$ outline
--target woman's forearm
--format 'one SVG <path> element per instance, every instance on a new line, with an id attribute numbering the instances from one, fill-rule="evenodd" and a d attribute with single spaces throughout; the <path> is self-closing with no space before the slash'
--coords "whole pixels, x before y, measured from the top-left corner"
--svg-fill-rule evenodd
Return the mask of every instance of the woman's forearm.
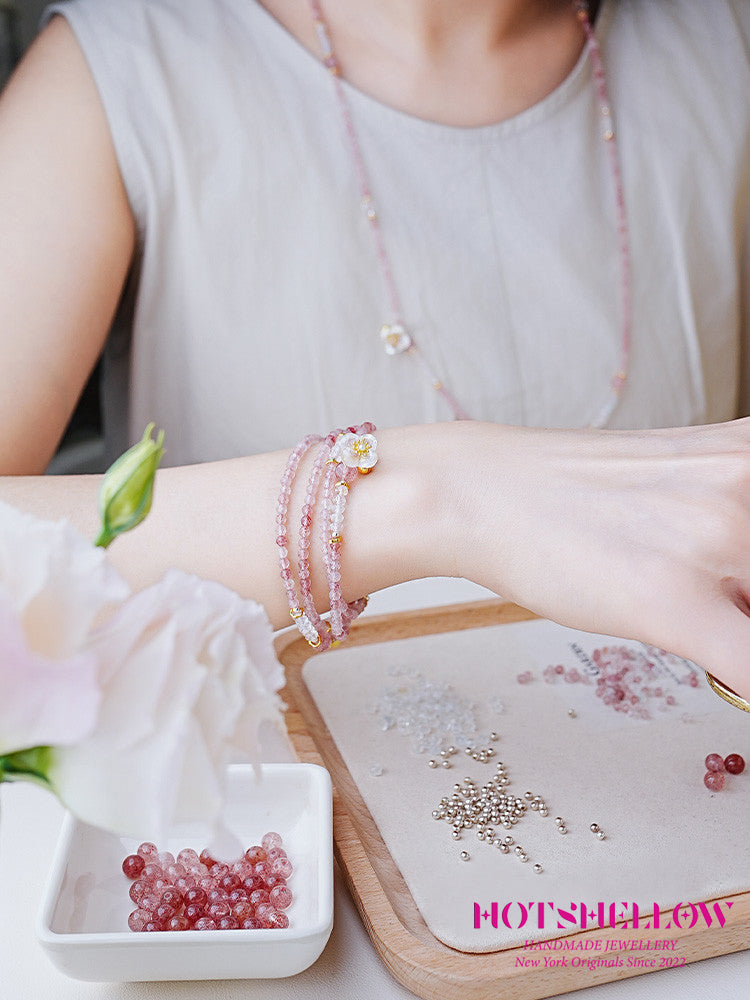
<path id="1" fill-rule="evenodd" d="M 379 461 L 373 473 L 355 484 L 347 504 L 341 565 L 343 595 L 348 601 L 394 583 L 430 575 L 463 575 L 553 620 L 581 629 L 640 639 L 695 660 L 741 694 L 750 694 L 750 420 L 712 426 L 629 432 L 535 430 L 468 422 L 379 431 Z M 159 472 L 153 509 L 145 524 L 112 544 L 111 559 L 136 587 L 148 584 L 173 565 L 219 581 L 263 603 L 276 627 L 290 622 L 278 566 L 274 529 L 279 486 L 288 451 Z M 45 517 L 68 517 L 92 538 L 97 534 L 96 477 L 0 480 L 0 498 Z M 294 565 L 301 507 L 312 455 L 299 468 L 289 515 L 289 557 Z M 313 594 L 319 610 L 325 609 L 328 596 L 320 551 L 312 548 Z"/>
<path id="2" fill-rule="evenodd" d="M 136 589 L 156 581 L 171 566 L 219 581 L 263 604 L 276 628 L 291 622 L 279 571 L 274 526 L 281 479 L 288 456 L 288 451 L 158 471 L 152 509 L 147 519 L 135 530 L 116 539 L 108 551 L 110 559 Z M 452 573 L 453 497 L 442 488 L 442 467 L 439 456 L 455 433 L 451 425 L 433 425 L 378 432 L 380 459 L 373 474 L 360 479 L 352 490 L 347 507 L 342 550 L 342 590 L 348 601 L 403 580 Z M 0 477 L 0 499 L 44 518 L 67 518 L 92 540 L 98 534 L 98 476 Z M 300 509 L 315 448 L 301 464 L 294 485 L 289 515 L 290 557 L 296 561 Z M 327 607 L 328 590 L 319 550 L 312 549 L 313 594 L 320 611 Z M 319 543 L 314 529 L 313 546 Z"/>

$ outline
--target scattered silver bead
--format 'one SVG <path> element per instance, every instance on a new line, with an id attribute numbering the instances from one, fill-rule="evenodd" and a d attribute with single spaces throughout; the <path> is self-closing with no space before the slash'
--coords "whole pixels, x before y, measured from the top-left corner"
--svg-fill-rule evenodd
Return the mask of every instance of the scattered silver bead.
<path id="1" fill-rule="evenodd" d="M 543 868 L 541 864 L 537 863 L 533 866 L 534 873 L 539 874 L 543 872 Z"/>
<path id="2" fill-rule="evenodd" d="M 573 708 L 569 708 L 567 713 L 570 718 L 577 718 L 577 713 L 575 709 Z"/>
<path id="3" fill-rule="evenodd" d="M 598 824 L 596 823 L 591 823 L 590 828 L 591 832 L 596 833 L 598 832 L 600 828 Z"/>
<path id="4" fill-rule="evenodd" d="M 435 768 L 439 765 L 437 765 L 437 761 L 433 759 L 429 759 L 426 765 L 430 768 Z"/>
<path id="5" fill-rule="evenodd" d="M 446 769 L 450 769 L 452 766 L 451 761 L 446 758 L 441 761 L 441 766 Z"/>
<path id="6" fill-rule="evenodd" d="M 470 853 L 464 850 L 460 852 L 460 859 L 463 861 L 469 861 L 470 859 Z"/>
<path id="7" fill-rule="evenodd" d="M 497 732 L 493 731 L 489 733 L 489 740 L 494 742 L 498 740 L 499 739 L 499 735 Z"/>
<path id="8" fill-rule="evenodd" d="M 454 829 L 451 834 L 453 839 L 457 840 L 461 839 L 461 835 L 459 831 Z"/>
<path id="9" fill-rule="evenodd" d="M 606 835 L 605 835 L 604 831 L 600 830 L 599 829 L 596 833 L 596 837 L 600 840 L 604 840 Z"/>

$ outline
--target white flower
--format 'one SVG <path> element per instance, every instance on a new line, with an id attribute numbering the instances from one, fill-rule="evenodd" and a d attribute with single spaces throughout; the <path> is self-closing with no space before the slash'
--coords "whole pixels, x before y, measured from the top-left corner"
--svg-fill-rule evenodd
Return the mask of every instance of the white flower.
<path id="1" fill-rule="evenodd" d="M 100 697 L 97 663 L 93 654 L 82 649 L 94 622 L 128 595 L 128 586 L 108 564 L 103 553 L 67 524 L 42 521 L 0 502 L 0 755 L 41 745 L 73 743 L 87 735 L 95 724 Z"/>
<path id="2" fill-rule="evenodd" d="M 377 441 L 373 434 L 356 434 L 349 431 L 338 436 L 334 444 L 331 455 L 335 459 L 348 467 L 369 471 L 377 463 Z"/>
<path id="3" fill-rule="evenodd" d="M 68 808 L 84 820 L 122 834 L 155 839 L 177 820 L 203 820 L 209 828 L 219 820 L 227 762 L 240 755 L 257 760 L 259 732 L 262 724 L 271 724 L 283 733 L 282 703 L 277 693 L 284 683 L 283 671 L 273 652 L 271 627 L 263 609 L 222 586 L 173 570 L 159 583 L 130 598 L 94 637 L 90 647 L 98 654 L 103 698 L 95 731 L 76 746 L 55 749 L 49 775 L 52 786 Z"/>

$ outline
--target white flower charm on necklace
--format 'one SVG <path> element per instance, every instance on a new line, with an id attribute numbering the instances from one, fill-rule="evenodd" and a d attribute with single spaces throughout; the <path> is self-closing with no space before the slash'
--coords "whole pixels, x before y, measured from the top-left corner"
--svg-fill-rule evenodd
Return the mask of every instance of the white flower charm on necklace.
<path id="1" fill-rule="evenodd" d="M 331 459 L 341 463 L 350 468 L 356 468 L 363 474 L 369 473 L 377 462 L 377 439 L 371 434 L 356 434 L 352 432 L 345 432 L 339 436 L 333 446 L 331 453 Z"/>
<path id="2" fill-rule="evenodd" d="M 396 355 L 408 350 L 412 345 L 412 338 L 401 323 L 387 324 L 381 325 L 380 332 L 380 336 L 383 343 L 386 354 L 391 355 Z"/>

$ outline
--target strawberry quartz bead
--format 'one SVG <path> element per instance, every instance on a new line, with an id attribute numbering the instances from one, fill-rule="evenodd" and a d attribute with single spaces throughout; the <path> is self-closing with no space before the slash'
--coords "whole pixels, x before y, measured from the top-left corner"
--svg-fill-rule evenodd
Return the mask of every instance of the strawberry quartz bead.
<path id="1" fill-rule="evenodd" d="M 128 925 L 131 931 L 140 932 L 144 930 L 145 926 L 152 918 L 151 912 L 145 909 L 139 908 L 132 912 L 131 912 L 128 918 Z"/>
<path id="2" fill-rule="evenodd" d="M 132 879 L 136 879 L 142 872 L 145 866 L 145 861 L 143 856 L 135 854 L 127 856 L 122 863 L 122 869 L 127 878 Z"/>
<path id="3" fill-rule="evenodd" d="M 287 908 L 291 904 L 293 897 L 291 890 L 285 885 L 276 885 L 270 890 L 269 897 L 269 902 L 278 910 L 282 910 Z"/>
<path id="4" fill-rule="evenodd" d="M 283 842 L 280 834 L 270 831 L 265 834 L 262 839 L 262 846 L 267 852 L 272 848 L 280 848 Z"/>
<path id="5" fill-rule="evenodd" d="M 725 780 L 725 775 L 723 771 L 716 771 L 708 770 L 704 776 L 704 783 L 709 790 L 714 791 L 719 791 L 724 788 Z"/>
<path id="6" fill-rule="evenodd" d="M 150 886 L 142 880 L 137 880 L 131 884 L 129 891 L 129 895 L 132 901 L 139 905 L 144 897 L 149 894 Z"/>
<path id="7" fill-rule="evenodd" d="M 190 926 L 189 920 L 183 915 L 176 915 L 169 920 L 165 928 L 166 930 L 173 931 L 181 931 L 188 930 Z"/>
<path id="8" fill-rule="evenodd" d="M 263 847 L 256 845 L 247 849 L 245 853 L 245 858 L 253 865 L 257 864 L 257 863 L 266 861 L 267 857 L 268 857 L 266 849 Z"/>
<path id="9" fill-rule="evenodd" d="M 271 865 L 271 874 L 281 876 L 286 879 L 290 877 L 293 871 L 292 863 L 286 858 L 279 857 L 274 860 Z"/>
<path id="10" fill-rule="evenodd" d="M 210 930 L 216 930 L 217 926 L 216 921 L 210 917 L 202 917 L 195 922 L 194 929 L 199 931 Z"/>
<path id="11" fill-rule="evenodd" d="M 156 859 L 158 852 L 157 846 L 149 842 L 144 842 L 139 845 L 136 853 L 147 860 Z"/>
<path id="12" fill-rule="evenodd" d="M 725 769 L 724 760 L 719 754 L 711 753 L 705 759 L 705 765 L 708 771 L 715 772 L 723 772 Z"/>
<path id="13" fill-rule="evenodd" d="M 742 756 L 738 754 L 729 754 L 724 760 L 724 766 L 727 772 L 734 775 L 741 774 L 745 768 L 745 762 Z"/>
<path id="14" fill-rule="evenodd" d="M 185 906 L 183 913 L 186 918 L 192 926 L 200 919 L 207 915 L 206 914 L 203 904 L 191 903 Z"/>
<path id="15" fill-rule="evenodd" d="M 285 913 L 274 910 L 267 916 L 267 925 L 272 928 L 284 929 L 289 927 L 289 918 Z"/>

